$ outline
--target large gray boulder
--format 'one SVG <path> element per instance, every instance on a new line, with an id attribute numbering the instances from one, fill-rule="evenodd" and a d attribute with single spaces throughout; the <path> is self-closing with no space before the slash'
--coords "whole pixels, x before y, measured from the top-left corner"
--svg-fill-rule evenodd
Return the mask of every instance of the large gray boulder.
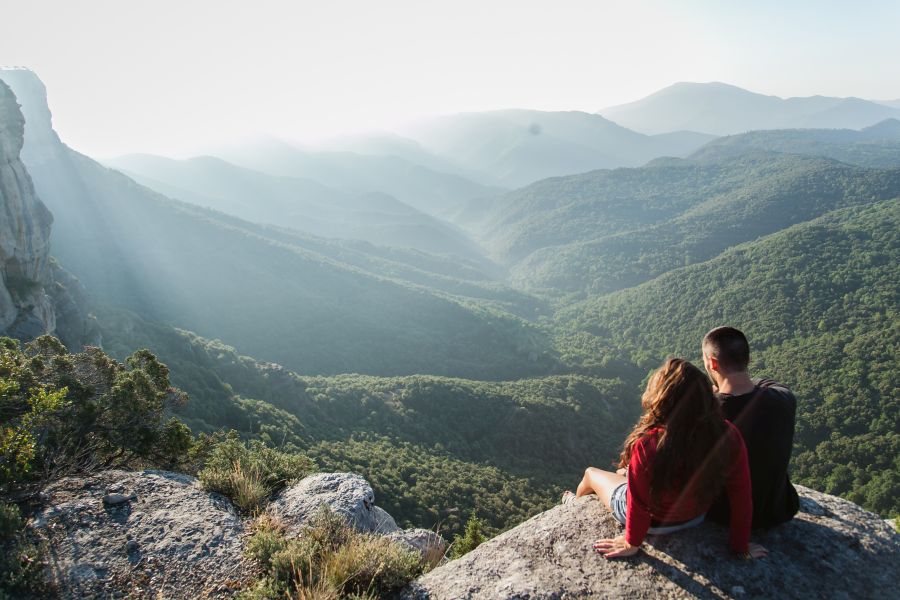
<path id="1" fill-rule="evenodd" d="M 397 531 L 390 533 L 387 537 L 396 542 L 404 546 L 421 554 L 429 564 L 434 564 L 443 561 L 448 545 L 442 536 L 432 530 L 416 528 Z"/>
<path id="2" fill-rule="evenodd" d="M 46 540 L 50 548 L 48 576 L 64 598 L 144 597 L 157 598 L 228 597 L 252 576 L 252 566 L 242 557 L 242 522 L 229 501 L 220 495 L 202 491 L 196 479 L 185 475 L 161 471 L 106 471 L 90 477 L 69 477 L 52 484 L 43 491 L 44 507 L 30 520 L 30 528 L 37 536 Z"/>
<path id="3" fill-rule="evenodd" d="M 709 523 L 669 536 L 651 536 L 640 553 L 632 558 L 608 560 L 592 551 L 594 540 L 621 534 L 622 528 L 593 495 L 549 510 L 487 542 L 465 556 L 436 569 L 415 581 L 406 591 L 406 598 L 460 599 L 565 598 L 753 598 L 825 598 L 844 599 L 891 597 L 900 587 L 900 535 L 887 522 L 847 501 L 798 486 L 801 497 L 801 511 L 793 521 L 768 531 L 754 532 L 753 540 L 771 550 L 768 559 L 744 561 L 732 556 L 727 548 L 728 529 Z"/>
<path id="4" fill-rule="evenodd" d="M 287 488 L 278 495 L 268 507 L 269 513 L 281 519 L 288 529 L 296 531 L 305 523 L 324 505 L 345 519 L 347 524 L 363 532 L 372 532 L 386 534 L 394 532 L 400 529 L 389 514 L 375 505 L 374 493 L 368 482 L 359 475 L 351 473 L 318 473 L 305 478 L 298 483 Z"/>

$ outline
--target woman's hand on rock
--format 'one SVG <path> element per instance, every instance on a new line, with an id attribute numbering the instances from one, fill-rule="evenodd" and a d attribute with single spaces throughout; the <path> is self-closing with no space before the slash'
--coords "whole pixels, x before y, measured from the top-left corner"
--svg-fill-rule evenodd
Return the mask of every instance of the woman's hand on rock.
<path id="1" fill-rule="evenodd" d="M 615 538 L 607 539 L 601 539 L 594 542 L 593 547 L 594 551 L 601 554 L 606 558 L 626 557 L 636 554 L 639 550 L 641 546 L 633 546 L 628 543 L 624 535 Z"/>

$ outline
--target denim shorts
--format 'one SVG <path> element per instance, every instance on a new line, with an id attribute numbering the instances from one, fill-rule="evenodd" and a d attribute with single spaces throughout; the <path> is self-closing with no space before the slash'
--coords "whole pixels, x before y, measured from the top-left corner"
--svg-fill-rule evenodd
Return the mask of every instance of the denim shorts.
<path id="1" fill-rule="evenodd" d="M 627 505 L 627 483 L 623 483 L 613 490 L 610 500 L 610 508 L 615 519 L 623 525 L 626 525 Z M 651 527 L 648 531 L 649 534 L 660 535 L 672 533 L 699 525 L 705 520 L 705 512 L 694 519 L 681 523 L 670 525 L 662 525 Z"/>

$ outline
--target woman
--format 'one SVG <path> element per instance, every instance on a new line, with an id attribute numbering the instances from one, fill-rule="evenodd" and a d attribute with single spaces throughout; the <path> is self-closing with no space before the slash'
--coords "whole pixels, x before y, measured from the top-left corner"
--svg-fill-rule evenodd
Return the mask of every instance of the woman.
<path id="1" fill-rule="evenodd" d="M 767 556 L 766 548 L 749 542 L 752 513 L 751 488 L 746 449 L 738 429 L 724 419 L 708 378 L 695 366 L 683 359 L 669 359 L 653 374 L 642 397 L 643 415 L 625 442 L 617 473 L 588 468 L 575 493 L 568 491 L 563 498 L 564 503 L 593 492 L 610 508 L 615 518 L 626 527 L 623 536 L 595 541 L 593 548 L 608 558 L 629 556 L 637 553 L 646 535 L 669 533 L 700 524 L 713 501 L 725 487 L 731 507 L 731 549 L 746 559 Z"/>

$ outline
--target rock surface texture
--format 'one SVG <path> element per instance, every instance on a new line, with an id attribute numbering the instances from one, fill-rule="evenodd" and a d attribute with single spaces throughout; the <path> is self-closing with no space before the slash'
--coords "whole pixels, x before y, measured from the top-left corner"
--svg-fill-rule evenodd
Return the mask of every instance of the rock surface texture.
<path id="1" fill-rule="evenodd" d="M 285 489 L 268 507 L 270 514 L 279 517 L 289 530 L 297 530 L 314 515 L 321 505 L 326 505 L 335 513 L 344 517 L 348 524 L 363 532 L 392 533 L 400 529 L 389 514 L 375 505 L 374 492 L 366 480 L 358 475 L 350 473 L 319 473 L 307 477 L 298 483 Z"/>
<path id="2" fill-rule="evenodd" d="M 622 528 L 593 495 L 549 510 L 487 542 L 465 556 L 436 569 L 415 581 L 406 592 L 406 598 L 460 599 L 615 598 L 821 598 L 848 599 L 892 597 L 900 587 L 900 535 L 882 519 L 844 500 L 798 486 L 801 497 L 801 512 L 789 523 L 767 531 L 754 532 L 753 540 L 770 549 L 769 558 L 747 562 L 731 556 L 727 548 L 727 529 L 710 523 L 669 536 L 650 536 L 639 554 L 631 558 L 607 560 L 591 551 L 594 540 L 621 534 Z"/>
<path id="3" fill-rule="evenodd" d="M 203 491 L 193 477 L 162 471 L 127 472 L 107 471 L 88 478 L 66 478 L 51 485 L 42 493 L 47 504 L 31 521 L 32 530 L 50 544 L 50 578 L 63 598 L 96 598 L 119 597 L 148 598 L 200 598 L 229 596 L 252 575 L 252 566 L 242 557 L 244 525 L 229 501 L 220 496 Z"/>

